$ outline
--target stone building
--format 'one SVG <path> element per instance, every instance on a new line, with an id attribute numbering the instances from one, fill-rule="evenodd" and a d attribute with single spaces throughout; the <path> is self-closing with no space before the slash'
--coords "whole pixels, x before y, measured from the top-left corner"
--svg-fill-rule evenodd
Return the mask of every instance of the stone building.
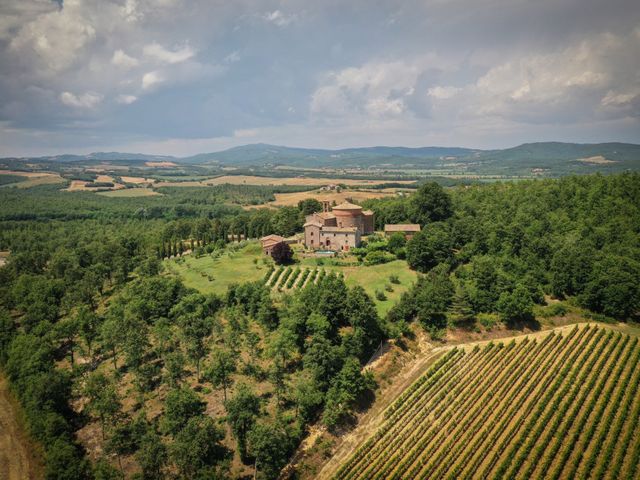
<path id="1" fill-rule="evenodd" d="M 419 224 L 386 224 L 384 227 L 384 231 L 386 236 L 390 236 L 394 233 L 402 233 L 408 241 L 413 237 L 415 233 L 420 232 L 421 228 Z"/>
<path id="2" fill-rule="evenodd" d="M 347 251 L 360 245 L 361 236 L 373 233 L 374 229 L 374 219 L 373 212 L 368 210 L 364 211 L 361 206 L 346 202 L 329 209 L 329 202 L 323 202 L 323 211 L 307 216 L 304 226 L 304 242 L 306 247 L 310 249 L 324 249 L 338 251 Z"/>
<path id="3" fill-rule="evenodd" d="M 273 248 L 278 244 L 286 242 L 285 241 L 284 237 L 278 235 L 272 234 L 273 235 L 268 235 L 260 239 L 262 245 L 263 253 L 271 256 Z"/>

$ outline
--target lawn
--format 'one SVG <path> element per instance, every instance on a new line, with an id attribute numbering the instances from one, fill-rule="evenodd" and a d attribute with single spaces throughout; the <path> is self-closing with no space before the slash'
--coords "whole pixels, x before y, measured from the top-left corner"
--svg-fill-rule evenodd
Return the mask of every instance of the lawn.
<path id="1" fill-rule="evenodd" d="M 225 294 L 229 285 L 263 279 L 268 269 L 266 262 L 270 261 L 262 253 L 260 245 L 256 242 L 252 242 L 236 252 L 227 251 L 219 257 L 215 258 L 210 255 L 205 255 L 199 258 L 190 255 L 165 261 L 165 265 L 171 274 L 180 276 L 186 285 L 205 293 Z M 324 269 L 343 273 L 347 286 L 361 285 L 373 299 L 381 316 L 385 315 L 417 278 L 417 273 L 409 269 L 405 261 L 399 260 L 380 265 L 370 266 L 353 266 L 327 265 L 331 262 L 325 259 L 323 265 L 318 265 L 316 258 L 308 258 L 293 266 Z M 377 300 L 376 295 L 377 290 L 384 293 L 386 300 Z M 393 284 L 390 280 L 391 275 L 396 275 L 401 283 Z M 390 287 L 393 291 L 387 291 L 385 287 Z"/>
<path id="2" fill-rule="evenodd" d="M 325 265 L 319 267 L 331 271 L 342 272 L 345 276 L 345 281 L 348 286 L 361 285 L 365 290 L 373 299 L 381 316 L 385 316 L 388 311 L 399 299 L 403 292 L 407 291 L 413 282 L 417 280 L 417 275 L 415 271 L 410 270 L 405 260 L 396 260 L 385 264 L 370 266 L 347 266 Z M 306 259 L 301 262 L 304 266 L 313 267 L 317 265 L 317 259 Z M 376 291 L 382 291 L 387 298 L 382 301 L 376 298 Z M 400 284 L 392 284 L 390 281 L 390 275 L 397 275 Z M 390 293 L 384 289 L 389 286 L 394 290 Z"/>
<path id="3" fill-rule="evenodd" d="M 252 242 L 236 252 L 227 250 L 219 258 L 214 258 L 209 254 L 198 258 L 188 254 L 181 258 L 168 260 L 164 262 L 170 273 L 180 276 L 187 287 L 195 288 L 203 293 L 213 293 L 224 296 L 229 285 L 236 283 L 243 283 L 262 279 L 267 271 L 268 267 L 265 263 L 267 259 L 262 253 L 260 245 L 256 242 Z"/>

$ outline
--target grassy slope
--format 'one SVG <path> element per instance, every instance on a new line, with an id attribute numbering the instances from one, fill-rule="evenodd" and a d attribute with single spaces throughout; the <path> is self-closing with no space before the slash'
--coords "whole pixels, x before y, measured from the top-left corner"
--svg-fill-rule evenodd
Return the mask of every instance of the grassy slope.
<path id="1" fill-rule="evenodd" d="M 236 252 L 227 252 L 215 259 L 208 255 L 199 258 L 189 255 L 184 256 L 183 259 L 174 259 L 164 262 L 169 271 L 180 276 L 185 284 L 189 287 L 197 289 L 203 293 L 213 293 L 221 295 L 225 294 L 229 285 L 233 284 L 259 280 L 263 278 L 267 270 L 262 260 L 264 258 L 259 244 L 255 242 Z M 254 263 L 255 258 L 258 262 Z"/>
<path id="2" fill-rule="evenodd" d="M 381 316 L 385 316 L 388 311 L 399 299 L 402 293 L 408 290 L 411 284 L 416 280 L 417 276 L 416 272 L 410 270 L 407 264 L 404 260 L 396 260 L 385 264 L 372 266 L 342 266 L 324 265 L 318 268 L 323 268 L 329 271 L 335 271 L 344 273 L 346 284 L 351 287 L 360 284 L 373 299 Z M 304 259 L 301 264 L 311 267 L 316 267 L 316 259 Z M 383 301 L 378 300 L 375 296 L 376 291 L 383 291 L 387 298 Z M 399 277 L 400 284 L 391 284 L 389 278 L 392 274 Z M 394 292 L 389 292 L 385 291 L 385 285 L 391 285 Z"/>
<path id="3" fill-rule="evenodd" d="M 255 242 L 236 252 L 226 253 L 215 259 L 208 255 L 198 258 L 188 255 L 179 260 L 174 259 L 164 262 L 171 273 L 179 275 L 187 286 L 197 289 L 203 293 L 212 293 L 223 295 L 231 283 L 241 283 L 263 279 L 267 269 L 263 261 L 264 257 L 259 244 Z M 386 264 L 373 266 L 343 266 L 325 265 L 318 267 L 331 271 L 342 272 L 345 276 L 345 280 L 348 286 L 362 285 L 369 295 L 374 299 L 380 315 L 385 315 L 392 306 L 416 279 L 417 274 L 409 269 L 405 261 L 397 260 Z M 300 263 L 300 267 L 317 268 L 316 259 L 305 259 Z M 388 298 L 381 302 L 375 298 L 376 291 L 383 291 Z M 397 275 L 401 284 L 391 284 L 388 278 L 392 275 Z M 385 285 L 391 285 L 394 291 L 390 292 L 385 291 Z M 257 265 L 253 259 L 258 259 Z"/>

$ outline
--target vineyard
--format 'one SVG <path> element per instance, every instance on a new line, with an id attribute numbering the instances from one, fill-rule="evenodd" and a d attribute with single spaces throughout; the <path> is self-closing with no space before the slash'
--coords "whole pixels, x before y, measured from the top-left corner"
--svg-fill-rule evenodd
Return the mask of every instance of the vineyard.
<path id="1" fill-rule="evenodd" d="M 276 268 L 272 267 L 266 273 L 264 279 L 265 284 L 273 289 L 280 291 L 302 288 L 312 283 L 316 283 L 326 275 L 325 269 L 317 269 L 294 267 L 289 266 L 285 267 L 281 267 Z"/>
<path id="2" fill-rule="evenodd" d="M 520 339 L 506 344 L 494 343 L 481 347 L 451 349 L 385 411 L 384 422 L 377 432 L 356 450 L 334 475 L 334 479 L 456 479 L 489 478 L 497 479 L 564 478 L 599 479 L 640 478 L 640 348 L 638 338 L 600 327 L 582 326 L 564 332 L 554 331 L 542 337 Z"/>

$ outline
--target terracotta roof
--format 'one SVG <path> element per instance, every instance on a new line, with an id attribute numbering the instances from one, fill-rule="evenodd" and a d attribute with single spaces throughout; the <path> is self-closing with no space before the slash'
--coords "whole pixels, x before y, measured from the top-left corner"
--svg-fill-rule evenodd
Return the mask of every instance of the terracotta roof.
<path id="1" fill-rule="evenodd" d="M 284 237 L 282 237 L 278 235 L 271 234 L 260 239 L 263 245 L 283 242 L 285 240 Z"/>
<path id="2" fill-rule="evenodd" d="M 332 208 L 332 210 L 362 210 L 362 207 L 346 201 Z"/>
<path id="3" fill-rule="evenodd" d="M 335 215 L 330 212 L 322 212 L 314 214 L 324 219 L 328 219 L 335 218 Z"/>
<path id="4" fill-rule="evenodd" d="M 374 213 L 373 211 L 369 210 L 364 210 L 362 213 L 367 216 L 369 215 L 373 215 Z"/>
<path id="5" fill-rule="evenodd" d="M 314 221 L 308 221 L 302 226 L 304 227 L 311 226 L 322 227 L 323 225 L 322 223 Z"/>
<path id="6" fill-rule="evenodd" d="M 387 224 L 383 227 L 385 232 L 418 232 L 422 229 L 419 224 Z"/>
<path id="7" fill-rule="evenodd" d="M 339 227 L 323 226 L 322 228 L 322 232 L 330 232 L 349 233 L 354 233 L 358 231 L 357 227 Z"/>

